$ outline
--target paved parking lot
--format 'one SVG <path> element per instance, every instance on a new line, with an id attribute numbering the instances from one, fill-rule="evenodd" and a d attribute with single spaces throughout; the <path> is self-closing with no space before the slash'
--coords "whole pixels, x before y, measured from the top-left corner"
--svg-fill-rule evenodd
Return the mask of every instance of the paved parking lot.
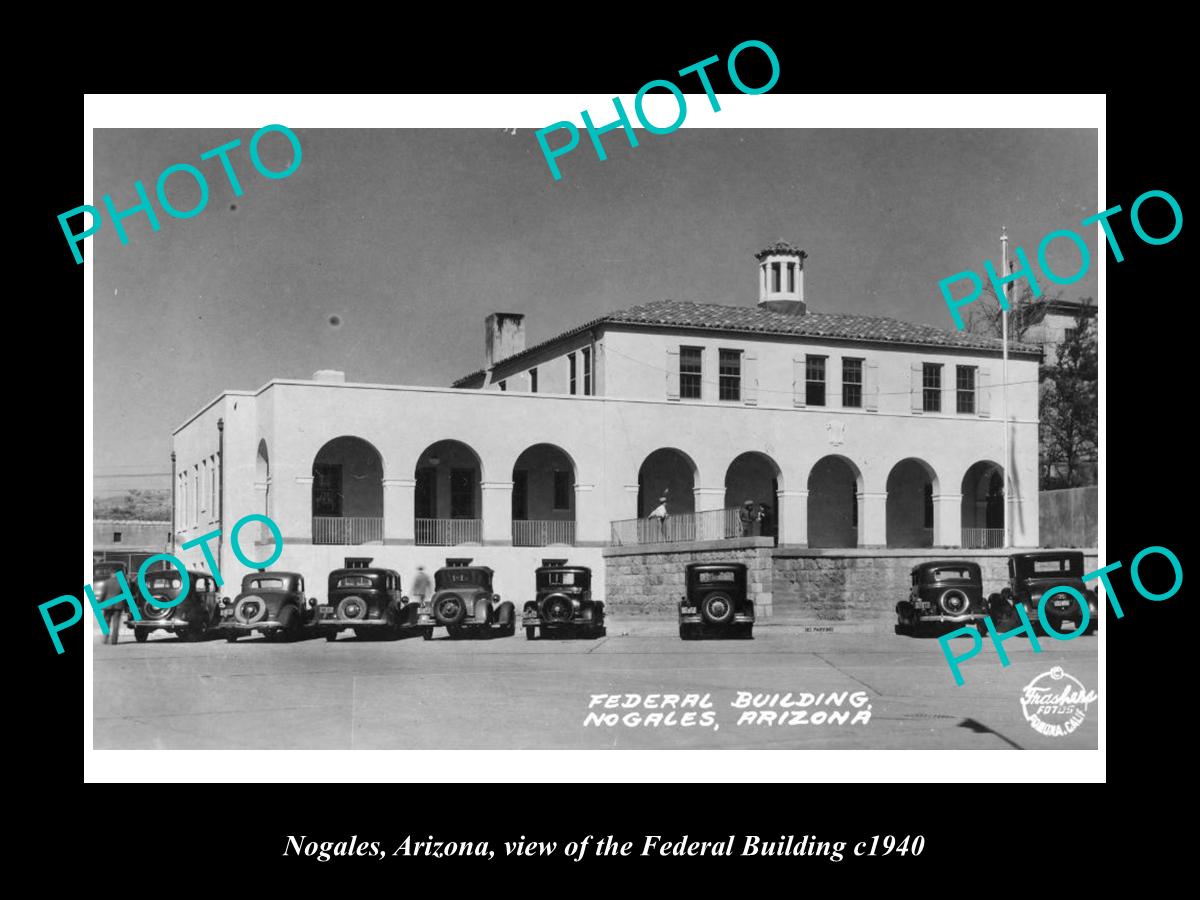
<path id="1" fill-rule="evenodd" d="M 1019 700 L 1026 683 L 1058 665 L 1092 691 L 1097 689 L 1097 640 L 1091 636 L 1067 642 L 1043 641 L 1044 652 L 1035 655 L 1025 639 L 1009 641 L 1012 666 L 1002 670 L 988 642 L 980 655 L 964 666 L 966 685 L 956 688 L 936 640 L 867 632 L 810 633 L 796 626 L 758 627 L 753 641 L 680 642 L 673 624 L 611 621 L 607 639 L 527 642 L 522 635 L 484 640 L 419 639 L 362 643 L 346 633 L 334 644 L 319 639 L 279 645 L 254 636 L 231 645 L 220 639 L 187 644 L 158 631 L 146 644 L 135 644 L 127 630 L 116 647 L 94 642 L 95 749 L 691 749 L 695 748 L 784 749 L 1091 749 L 1097 746 L 1097 703 L 1092 703 L 1081 726 L 1065 737 L 1043 737 L 1025 720 Z M 738 724 L 745 711 L 731 706 L 740 692 L 815 696 L 811 706 L 776 707 L 785 724 Z M 709 695 L 711 708 L 682 707 L 653 709 L 588 705 L 596 694 L 681 695 Z M 812 724 L 818 710 L 849 712 L 845 722 Z M 617 716 L 616 725 L 584 724 L 590 712 Z M 651 712 L 675 716 L 657 725 L 640 724 Z M 855 714 L 866 710 L 870 721 L 851 724 Z M 851 695 L 825 706 L 828 693 Z"/>

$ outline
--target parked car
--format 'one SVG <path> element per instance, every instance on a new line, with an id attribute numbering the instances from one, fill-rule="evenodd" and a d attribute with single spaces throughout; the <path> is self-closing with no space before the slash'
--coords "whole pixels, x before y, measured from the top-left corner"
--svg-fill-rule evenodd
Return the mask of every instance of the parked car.
<path id="1" fill-rule="evenodd" d="M 516 618 L 514 605 L 493 592 L 493 569 L 483 566 L 462 565 L 440 568 L 434 575 L 434 594 L 421 605 L 418 621 L 425 640 L 431 640 L 435 626 L 443 626 L 453 639 L 473 633 L 494 632 L 502 636 L 514 635 Z"/>
<path id="2" fill-rule="evenodd" d="M 742 563 L 689 563 L 685 569 L 686 596 L 682 597 L 679 606 L 679 632 L 681 640 L 689 640 L 723 634 L 751 639 L 755 615 L 753 600 L 747 598 L 747 568 Z"/>
<path id="3" fill-rule="evenodd" d="M 219 621 L 220 600 L 213 575 L 201 572 L 188 571 L 189 581 L 187 594 L 175 605 L 163 608 L 148 602 L 136 584 L 130 585 L 141 619 L 136 621 L 130 614 L 125 620 L 126 627 L 132 628 L 137 642 L 146 642 L 153 631 L 162 629 L 186 641 L 199 640 Z M 160 602 L 172 602 L 179 598 L 182 588 L 182 575 L 173 568 L 145 573 L 146 592 Z"/>
<path id="4" fill-rule="evenodd" d="M 897 633 L 913 635 L 923 629 L 944 630 L 944 626 L 959 626 L 973 624 L 986 635 L 985 617 L 989 614 L 989 605 L 984 596 L 980 566 L 975 562 L 951 559 L 923 562 L 912 567 L 909 597 L 897 603 L 895 610 L 898 616 Z"/>
<path id="5" fill-rule="evenodd" d="M 268 571 L 246 575 L 243 579 L 240 593 L 232 600 L 223 597 L 219 627 L 231 643 L 255 629 L 269 640 L 293 640 L 301 636 L 305 625 L 311 620 L 316 602 L 306 598 L 303 576 L 297 573 L 280 571 Z"/>
<path id="6" fill-rule="evenodd" d="M 1022 606 L 1035 629 L 1044 634 L 1038 618 L 1038 606 L 1043 594 L 1055 586 L 1069 586 L 1081 593 L 1086 600 L 1090 616 L 1085 634 L 1094 634 L 1098 628 L 1098 609 L 1096 592 L 1083 584 L 1084 556 L 1082 551 L 1038 551 L 1011 554 L 1008 564 L 1010 584 L 997 594 L 992 595 L 991 602 L 998 614 L 992 615 L 997 627 L 1012 629 L 1021 623 L 1015 607 Z M 1059 593 L 1049 599 L 1044 611 L 1048 623 L 1059 633 L 1070 633 L 1078 627 L 1082 618 L 1082 611 L 1077 600 L 1072 595 Z"/>
<path id="7" fill-rule="evenodd" d="M 527 639 L 532 640 L 539 631 L 542 638 L 552 634 L 577 635 L 595 638 L 605 636 L 604 603 L 591 596 L 591 569 L 583 566 L 551 565 L 535 569 L 535 599 L 525 602 L 523 613 L 523 622 Z"/>
<path id="8" fill-rule="evenodd" d="M 311 627 L 319 629 L 329 641 L 334 641 L 343 629 L 352 628 L 356 637 L 362 639 L 371 636 L 399 636 L 407 629 L 415 629 L 418 624 L 418 605 L 401 593 L 401 577 L 395 570 L 379 568 L 342 568 L 330 573 L 328 581 L 328 595 L 325 603 L 316 605 Z"/>

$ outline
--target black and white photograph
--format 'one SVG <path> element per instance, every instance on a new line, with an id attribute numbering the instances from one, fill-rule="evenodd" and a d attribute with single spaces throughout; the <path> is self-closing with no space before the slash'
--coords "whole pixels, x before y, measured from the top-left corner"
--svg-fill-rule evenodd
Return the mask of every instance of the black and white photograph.
<path id="1" fill-rule="evenodd" d="M 778 126 L 784 96 L 735 96 L 703 125 L 705 94 L 688 94 L 688 124 L 668 135 L 619 126 L 593 136 L 563 96 L 484 128 L 464 98 L 441 126 L 395 127 L 362 98 L 335 128 L 246 100 L 224 128 L 211 108 L 191 127 L 110 127 L 96 114 L 89 201 L 102 217 L 67 219 L 64 255 L 83 248 L 93 300 L 91 586 L 105 617 L 86 608 L 93 751 L 650 751 L 944 751 L 1096 751 L 1103 631 L 1114 618 L 1092 573 L 1101 567 L 1100 327 L 1107 242 L 1098 223 L 1102 151 L 1097 127 L 974 127 L 880 124 L 867 108 L 852 125 Z M 558 118 L 576 122 L 578 145 L 566 152 L 570 129 L 545 130 Z M 655 95 L 654 118 L 669 121 L 673 100 Z M 597 124 L 617 113 L 593 106 Z"/>

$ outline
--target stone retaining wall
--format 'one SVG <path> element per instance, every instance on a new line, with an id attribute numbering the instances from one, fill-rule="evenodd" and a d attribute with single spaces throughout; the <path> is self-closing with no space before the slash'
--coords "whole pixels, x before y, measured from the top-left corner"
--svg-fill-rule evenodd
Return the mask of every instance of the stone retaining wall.
<path id="1" fill-rule="evenodd" d="M 964 550 L 955 548 L 899 550 L 773 548 L 769 539 L 749 538 L 728 541 L 607 548 L 604 552 L 607 581 L 606 605 L 613 614 L 667 618 L 675 616 L 678 600 L 684 591 L 684 566 L 691 562 L 741 562 L 748 566 L 748 587 L 760 618 L 781 621 L 882 622 L 894 618 L 894 604 L 908 595 L 911 568 L 919 562 L 938 559 L 965 559 L 980 563 L 985 593 L 996 591 L 1006 585 L 1008 552 L 1000 550 Z M 1095 550 L 1085 550 L 1085 567 L 1090 571 L 1099 567 Z"/>

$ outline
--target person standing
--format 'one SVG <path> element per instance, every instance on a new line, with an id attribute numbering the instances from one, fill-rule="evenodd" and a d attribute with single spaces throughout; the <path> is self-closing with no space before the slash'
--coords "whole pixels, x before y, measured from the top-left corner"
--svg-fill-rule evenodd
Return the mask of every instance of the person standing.
<path id="1" fill-rule="evenodd" d="M 648 518 L 651 522 L 657 522 L 656 534 L 652 533 L 652 537 L 656 537 L 660 541 L 666 539 L 665 530 L 665 522 L 669 515 L 667 508 L 667 497 L 664 495 L 659 498 L 659 505 L 649 513 Z"/>
<path id="2" fill-rule="evenodd" d="M 758 516 L 760 528 L 759 533 L 763 536 L 775 538 L 775 523 L 771 506 L 766 503 L 761 503 L 759 509 Z"/>
<path id="3" fill-rule="evenodd" d="M 741 537 L 752 536 L 756 517 L 753 508 L 754 505 L 752 500 L 747 499 L 738 513 Z"/>
<path id="4" fill-rule="evenodd" d="M 414 598 L 423 605 L 432 592 L 432 586 L 424 567 L 419 565 L 415 576 L 412 583 L 412 590 Z"/>

